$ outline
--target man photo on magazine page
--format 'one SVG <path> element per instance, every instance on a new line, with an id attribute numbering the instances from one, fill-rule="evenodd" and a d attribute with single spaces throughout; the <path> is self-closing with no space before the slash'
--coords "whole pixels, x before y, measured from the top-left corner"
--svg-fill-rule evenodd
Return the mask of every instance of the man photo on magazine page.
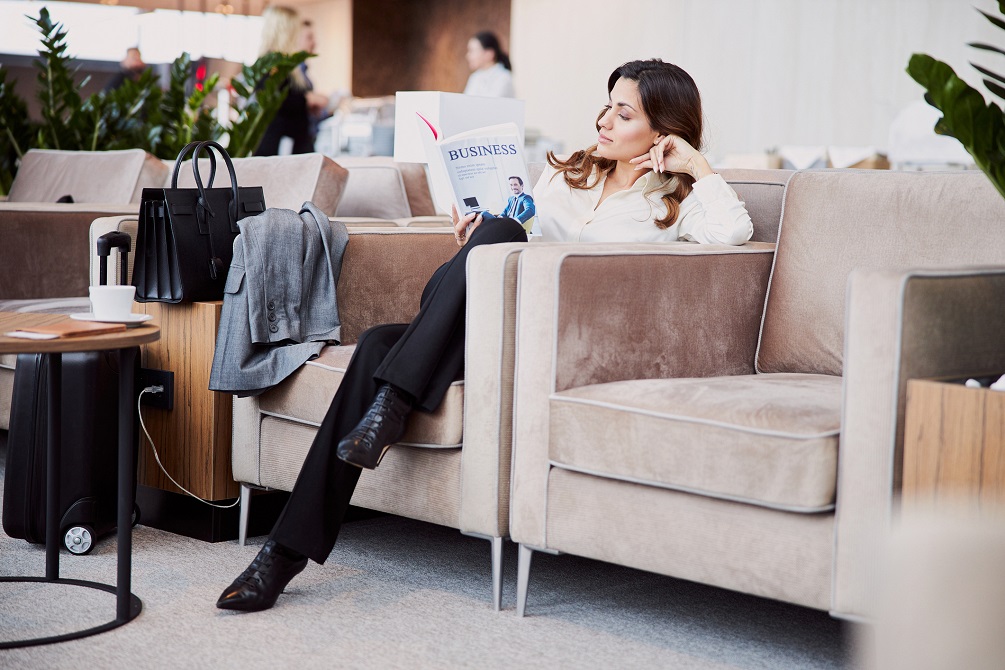
<path id="1" fill-rule="evenodd" d="M 535 203 L 532 196 L 524 191 L 524 179 L 516 174 L 508 178 L 510 188 L 513 194 L 508 199 L 505 207 L 499 216 L 505 218 L 512 218 L 520 222 L 526 231 L 530 231 L 533 224 L 533 219 L 536 213 Z"/>

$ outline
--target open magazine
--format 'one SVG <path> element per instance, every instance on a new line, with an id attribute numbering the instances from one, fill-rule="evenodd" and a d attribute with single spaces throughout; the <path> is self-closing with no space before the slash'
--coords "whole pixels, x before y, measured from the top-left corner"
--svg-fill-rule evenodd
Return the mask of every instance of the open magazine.
<path id="1" fill-rule="evenodd" d="M 417 114 L 424 140 L 434 195 L 438 205 L 448 211 L 450 204 L 454 204 L 462 217 L 473 212 L 488 213 L 496 217 L 508 217 L 519 221 L 528 233 L 540 233 L 536 225 L 536 208 L 517 124 L 508 123 L 485 127 L 442 138 L 438 130 L 421 114 Z"/>

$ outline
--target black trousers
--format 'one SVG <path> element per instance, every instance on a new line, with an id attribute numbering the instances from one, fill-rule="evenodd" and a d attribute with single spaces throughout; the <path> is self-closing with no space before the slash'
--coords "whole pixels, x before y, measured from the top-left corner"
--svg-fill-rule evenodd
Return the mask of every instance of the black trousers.
<path id="1" fill-rule="evenodd" d="M 466 258 L 472 248 L 484 244 L 526 241 L 526 233 L 516 220 L 495 218 L 484 221 L 455 256 L 436 271 L 424 289 L 420 311 L 410 324 L 389 324 L 373 327 L 362 334 L 337 392 L 311 446 L 289 500 L 271 534 L 272 539 L 323 564 L 333 547 L 362 469 L 339 460 L 335 445 L 362 420 L 382 383 L 390 383 L 415 397 L 417 409 L 430 412 L 438 406 L 452 382 L 463 377 L 466 286 Z"/>

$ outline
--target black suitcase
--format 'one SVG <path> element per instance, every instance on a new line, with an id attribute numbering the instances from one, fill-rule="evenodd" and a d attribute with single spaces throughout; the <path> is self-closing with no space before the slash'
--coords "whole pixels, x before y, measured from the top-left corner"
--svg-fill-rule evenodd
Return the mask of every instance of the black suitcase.
<path id="1" fill-rule="evenodd" d="M 60 534 L 66 547 L 74 554 L 87 554 L 98 538 L 114 530 L 116 525 L 117 481 L 119 357 L 117 351 L 62 354 L 61 425 L 61 469 L 59 502 Z M 11 537 L 22 538 L 33 543 L 45 543 L 46 517 L 47 358 L 38 354 L 24 354 L 17 356 L 8 439 L 2 515 L 3 530 Z M 102 284 L 107 276 L 107 257 L 111 248 L 119 248 L 124 277 L 130 237 L 122 233 L 111 233 L 98 240 Z M 138 367 L 126 372 L 135 378 L 138 371 Z M 134 522 L 139 513 L 134 509 Z M 134 435 L 134 449 L 138 441 Z"/>

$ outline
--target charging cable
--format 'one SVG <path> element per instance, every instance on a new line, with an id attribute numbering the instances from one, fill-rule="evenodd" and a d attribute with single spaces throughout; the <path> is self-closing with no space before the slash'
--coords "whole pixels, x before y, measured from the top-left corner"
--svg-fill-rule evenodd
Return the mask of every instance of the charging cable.
<path id="1" fill-rule="evenodd" d="M 231 505 L 221 505 L 205 500 L 184 488 L 169 474 L 161 462 L 155 445 L 144 423 L 141 408 L 141 403 L 143 395 L 148 392 L 153 394 L 164 393 L 164 387 L 159 385 L 145 387 L 140 393 L 137 399 L 137 413 L 139 417 L 139 422 L 145 436 L 151 447 L 157 464 L 166 477 L 178 488 L 186 494 L 205 504 L 218 509 L 228 509 L 236 506 L 240 503 L 240 498 L 236 499 Z"/>

